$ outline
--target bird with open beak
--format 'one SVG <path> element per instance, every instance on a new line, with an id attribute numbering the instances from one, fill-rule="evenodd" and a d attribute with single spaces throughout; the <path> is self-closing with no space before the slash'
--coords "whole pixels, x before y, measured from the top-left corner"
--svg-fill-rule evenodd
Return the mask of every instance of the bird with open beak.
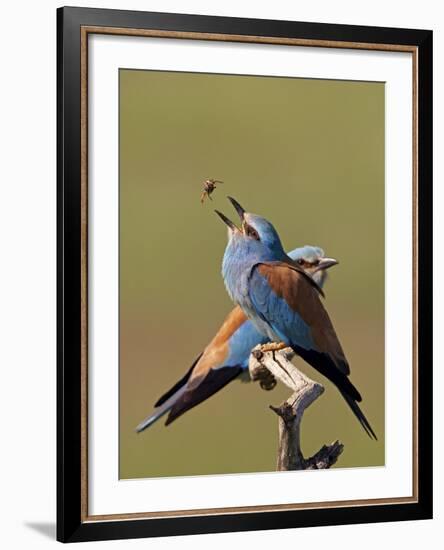
<path id="1" fill-rule="evenodd" d="M 136 427 L 136 431 L 141 432 L 153 424 L 165 414 L 169 413 L 166 424 L 170 424 L 174 420 L 211 396 L 235 379 L 240 378 L 245 381 L 249 380 L 248 363 L 251 350 L 259 344 L 265 344 L 269 339 L 257 330 L 252 322 L 248 320 L 241 308 L 237 306 L 231 311 L 214 337 L 199 356 L 185 375 L 167 392 L 156 402 L 154 411 Z M 338 263 L 335 259 L 326 257 L 323 250 L 318 247 L 307 245 L 289 252 L 289 257 L 294 261 L 322 287 L 326 279 L 327 270 Z M 273 389 L 275 382 L 266 372 L 261 384 L 264 389 Z"/>
<path id="2" fill-rule="evenodd" d="M 336 386 L 368 435 L 376 439 L 376 435 L 358 404 L 362 400 L 361 395 L 349 379 L 350 368 L 329 316 L 320 298 L 323 293 L 316 281 L 306 273 L 298 263 L 294 261 L 285 253 L 279 236 L 273 225 L 263 217 L 246 212 L 235 199 L 228 197 L 240 217 L 241 227 L 237 226 L 221 212 L 215 211 L 228 227 L 228 242 L 223 259 L 222 274 L 228 294 L 254 324 L 255 328 L 274 344 L 266 348 L 276 350 L 289 347 Z"/>

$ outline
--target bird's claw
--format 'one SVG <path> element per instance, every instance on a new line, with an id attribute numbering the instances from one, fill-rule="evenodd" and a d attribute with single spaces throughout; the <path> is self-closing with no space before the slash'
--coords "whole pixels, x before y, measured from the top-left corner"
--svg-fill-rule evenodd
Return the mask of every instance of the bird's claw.
<path id="1" fill-rule="evenodd" d="M 277 382 L 274 376 L 270 374 L 269 378 L 260 381 L 260 388 L 266 391 L 270 391 L 273 390 L 277 383 Z"/>
<path id="2" fill-rule="evenodd" d="M 271 372 L 264 366 L 260 364 L 255 370 L 251 380 L 259 382 L 260 386 L 263 390 L 268 391 L 272 390 L 276 386 L 277 382 L 275 378 Z"/>

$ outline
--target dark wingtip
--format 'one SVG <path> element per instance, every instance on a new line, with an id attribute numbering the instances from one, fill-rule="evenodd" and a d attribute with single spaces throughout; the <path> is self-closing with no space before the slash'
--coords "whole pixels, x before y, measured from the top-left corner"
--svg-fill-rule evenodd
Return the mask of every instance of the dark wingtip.
<path id="1" fill-rule="evenodd" d="M 165 422 L 165 426 L 169 426 L 170 424 L 189 410 L 187 407 L 183 407 L 181 403 L 176 403 L 169 412 L 168 416 Z"/>
<path id="2" fill-rule="evenodd" d="M 200 353 L 198 357 L 194 361 L 189 369 L 184 376 L 165 393 L 158 399 L 154 406 L 155 408 L 160 406 L 177 392 L 180 388 L 186 384 L 190 377 L 196 365 L 199 361 L 203 353 Z"/>

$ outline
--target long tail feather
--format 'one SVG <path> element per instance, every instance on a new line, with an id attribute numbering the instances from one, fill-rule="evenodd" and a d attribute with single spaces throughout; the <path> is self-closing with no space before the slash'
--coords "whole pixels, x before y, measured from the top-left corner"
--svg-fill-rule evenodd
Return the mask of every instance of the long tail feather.
<path id="1" fill-rule="evenodd" d="M 292 347 L 295 353 L 299 355 L 319 372 L 331 381 L 336 386 L 369 437 L 377 439 L 376 435 L 358 404 L 362 399 L 361 395 L 349 379 L 347 375 L 337 369 L 335 365 L 327 354 L 317 352 L 313 350 L 307 350 L 299 346 L 293 345 Z"/>
<path id="2" fill-rule="evenodd" d="M 349 396 L 345 393 L 341 391 L 341 394 L 351 409 L 354 414 L 369 437 L 377 440 L 377 437 L 370 424 L 362 411 L 357 403 Z"/>
<path id="3" fill-rule="evenodd" d="M 182 386 L 179 390 L 165 401 L 164 401 L 162 405 L 156 408 L 153 413 L 143 420 L 135 429 L 136 432 L 139 433 L 143 431 L 152 425 L 163 416 L 169 412 L 175 404 L 180 398 L 186 390 L 186 386 Z"/>

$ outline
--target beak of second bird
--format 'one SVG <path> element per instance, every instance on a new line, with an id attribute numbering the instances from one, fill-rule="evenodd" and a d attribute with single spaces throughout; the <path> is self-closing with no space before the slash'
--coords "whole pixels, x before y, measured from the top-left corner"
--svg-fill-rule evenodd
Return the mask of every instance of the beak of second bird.
<path id="1" fill-rule="evenodd" d="M 229 196 L 227 197 L 232 204 L 238 214 L 241 221 L 241 228 L 238 228 L 229 218 L 219 211 L 215 209 L 215 211 L 225 224 L 229 227 L 231 231 L 243 233 L 245 226 L 245 216 L 246 212 L 244 208 L 232 197 Z M 326 270 L 338 264 L 339 263 L 336 259 L 332 258 L 322 258 L 319 263 L 314 272 L 321 270 Z"/>
<path id="2" fill-rule="evenodd" d="M 314 271 L 315 272 L 319 271 L 320 270 L 326 270 L 338 264 L 339 263 L 337 259 L 331 258 L 322 258 Z"/>

